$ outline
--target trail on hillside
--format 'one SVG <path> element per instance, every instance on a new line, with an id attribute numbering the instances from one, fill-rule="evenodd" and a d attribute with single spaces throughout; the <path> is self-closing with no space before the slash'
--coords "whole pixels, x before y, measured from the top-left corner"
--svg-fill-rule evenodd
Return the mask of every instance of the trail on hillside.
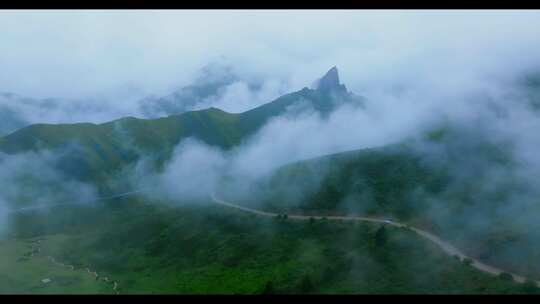
<path id="1" fill-rule="evenodd" d="M 96 279 L 96 280 L 100 279 L 108 283 L 112 284 L 112 289 L 115 294 L 119 294 L 118 289 L 117 291 L 118 285 L 116 281 L 112 281 L 107 277 L 100 277 L 96 271 L 92 271 L 88 268 L 84 268 L 87 272 L 88 274 L 93 275 Z M 41 246 L 40 246 L 43 239 L 39 239 L 33 242 L 32 241 L 31 249 L 31 253 L 30 257 L 34 257 L 34 255 L 41 252 Z M 77 271 L 73 265 L 66 264 L 61 262 L 59 262 L 53 257 L 49 255 L 45 257 L 52 262 L 54 264 L 61 267 L 65 267 L 69 268 L 73 271 Z"/>
<path id="2" fill-rule="evenodd" d="M 126 192 L 108 196 L 98 197 L 96 199 L 90 200 L 80 203 L 67 203 L 47 204 L 32 206 L 18 208 L 7 211 L 7 214 L 12 214 L 35 210 L 40 210 L 49 208 L 53 207 L 71 205 L 75 206 L 88 204 L 104 200 L 112 199 L 131 195 L 141 193 L 150 189 L 147 188 L 140 189 Z"/>
<path id="3" fill-rule="evenodd" d="M 509 274 L 512 276 L 513 280 L 519 283 L 525 283 L 526 278 L 520 275 L 503 270 L 483 263 L 466 255 L 460 250 L 437 236 L 427 231 L 394 221 L 378 218 L 354 216 L 337 216 L 315 215 L 295 215 L 287 214 L 287 219 L 298 220 L 323 219 L 334 220 L 357 221 L 361 221 L 385 224 L 401 228 L 407 228 L 415 232 L 420 236 L 436 244 L 447 254 L 451 256 L 457 256 L 460 260 L 469 259 L 472 261 L 470 265 L 479 270 L 494 275 L 498 275 L 504 272 Z M 212 192 L 211 197 L 214 202 L 221 205 L 266 217 L 275 217 L 279 214 L 254 209 L 237 205 L 218 198 Z M 540 288 L 540 281 L 535 281 L 536 285 Z"/>

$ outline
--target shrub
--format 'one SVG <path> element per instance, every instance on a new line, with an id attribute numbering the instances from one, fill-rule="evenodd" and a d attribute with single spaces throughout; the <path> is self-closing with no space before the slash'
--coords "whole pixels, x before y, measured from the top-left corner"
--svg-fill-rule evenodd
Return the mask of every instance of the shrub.
<path id="1" fill-rule="evenodd" d="M 524 283 L 523 288 L 527 293 L 538 293 L 540 290 L 540 289 L 535 281 L 529 278 L 527 278 Z"/>
<path id="2" fill-rule="evenodd" d="M 376 246 L 380 247 L 385 245 L 387 241 L 388 238 L 386 230 L 384 225 L 383 225 L 376 231 L 375 236 L 375 240 Z"/>
<path id="3" fill-rule="evenodd" d="M 512 281 L 513 280 L 513 276 L 509 273 L 506 272 L 502 272 L 498 275 L 500 279 L 508 281 Z"/>
<path id="4" fill-rule="evenodd" d="M 474 261 L 470 258 L 465 258 L 462 260 L 464 264 L 468 266 L 472 264 L 473 262 Z"/>
<path id="5" fill-rule="evenodd" d="M 312 290 L 313 286 L 313 285 L 309 277 L 307 275 L 305 276 L 304 276 L 301 282 L 300 287 L 301 291 L 304 292 L 308 292 Z"/>
<path id="6" fill-rule="evenodd" d="M 267 281 L 267 282 L 262 292 L 262 294 L 270 294 L 274 293 L 274 289 L 272 281 Z"/>

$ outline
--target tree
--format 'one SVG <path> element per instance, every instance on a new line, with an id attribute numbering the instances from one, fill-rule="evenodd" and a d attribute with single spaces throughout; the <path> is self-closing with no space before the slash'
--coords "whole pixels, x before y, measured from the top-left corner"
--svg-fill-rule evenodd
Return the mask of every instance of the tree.
<path id="1" fill-rule="evenodd" d="M 462 260 L 464 264 L 468 266 L 472 264 L 473 262 L 473 260 L 469 258 L 465 258 Z"/>
<path id="2" fill-rule="evenodd" d="M 377 247 L 381 247 L 385 245 L 387 241 L 388 235 L 387 237 L 387 232 L 385 226 L 383 225 L 376 231 L 375 236 L 375 242 Z"/>
<path id="3" fill-rule="evenodd" d="M 263 294 L 272 294 L 274 293 L 274 289 L 272 281 L 267 281 L 262 293 Z"/>
<path id="4" fill-rule="evenodd" d="M 309 277 L 310 276 L 305 275 L 302 280 L 300 286 L 302 292 L 308 292 L 312 290 L 313 286 L 313 285 Z"/>
<path id="5" fill-rule="evenodd" d="M 283 219 L 287 219 L 288 217 L 287 213 L 286 215 L 285 213 L 283 216 Z"/>
<path id="6" fill-rule="evenodd" d="M 514 280 L 513 279 L 513 276 L 509 273 L 505 272 L 502 272 L 499 274 L 499 278 L 503 280 L 510 281 Z"/>
<path id="7" fill-rule="evenodd" d="M 313 217 L 310 217 L 309 219 L 309 223 L 312 224 L 314 224 L 315 220 Z"/>
<path id="8" fill-rule="evenodd" d="M 527 278 L 524 283 L 523 286 L 523 290 L 527 293 L 534 293 L 536 294 L 540 292 L 540 290 L 536 282 L 533 280 L 529 278 Z"/>
<path id="9" fill-rule="evenodd" d="M 329 266 L 326 266 L 323 271 L 322 277 L 322 281 L 331 281 L 334 277 L 335 276 L 337 271 L 333 268 Z"/>

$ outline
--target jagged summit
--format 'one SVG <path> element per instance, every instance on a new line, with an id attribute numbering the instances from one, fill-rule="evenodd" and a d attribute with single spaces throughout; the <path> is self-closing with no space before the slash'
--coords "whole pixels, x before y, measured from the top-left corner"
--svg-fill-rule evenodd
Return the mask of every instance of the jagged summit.
<path id="1" fill-rule="evenodd" d="M 320 79 L 319 80 L 317 86 L 317 90 L 326 92 L 346 90 L 344 85 L 341 85 L 339 79 L 339 75 L 338 70 L 336 66 L 334 66 Z"/>

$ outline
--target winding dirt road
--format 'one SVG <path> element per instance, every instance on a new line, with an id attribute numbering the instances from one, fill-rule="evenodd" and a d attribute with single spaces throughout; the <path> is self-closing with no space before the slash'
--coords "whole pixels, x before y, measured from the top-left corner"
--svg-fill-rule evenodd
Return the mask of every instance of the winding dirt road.
<path id="1" fill-rule="evenodd" d="M 457 248 L 433 234 L 429 232 L 397 222 L 379 218 L 352 216 L 346 216 L 302 215 L 292 215 L 288 214 L 286 218 L 294 220 L 309 220 L 310 218 L 319 219 L 325 218 L 329 220 L 361 221 L 385 224 L 401 228 L 404 227 L 412 230 L 422 237 L 436 244 L 447 254 L 453 256 L 458 256 L 460 260 L 468 258 L 472 261 L 471 266 L 481 271 L 494 275 L 498 275 L 504 272 L 511 274 L 513 278 L 516 282 L 523 283 L 527 280 L 525 277 L 488 265 L 466 255 Z M 269 217 L 275 217 L 279 215 L 277 213 L 267 212 L 237 205 L 218 198 L 212 192 L 211 197 L 214 202 L 221 205 L 237 209 L 257 215 Z M 538 287 L 540 287 L 540 281 L 535 281 Z"/>

